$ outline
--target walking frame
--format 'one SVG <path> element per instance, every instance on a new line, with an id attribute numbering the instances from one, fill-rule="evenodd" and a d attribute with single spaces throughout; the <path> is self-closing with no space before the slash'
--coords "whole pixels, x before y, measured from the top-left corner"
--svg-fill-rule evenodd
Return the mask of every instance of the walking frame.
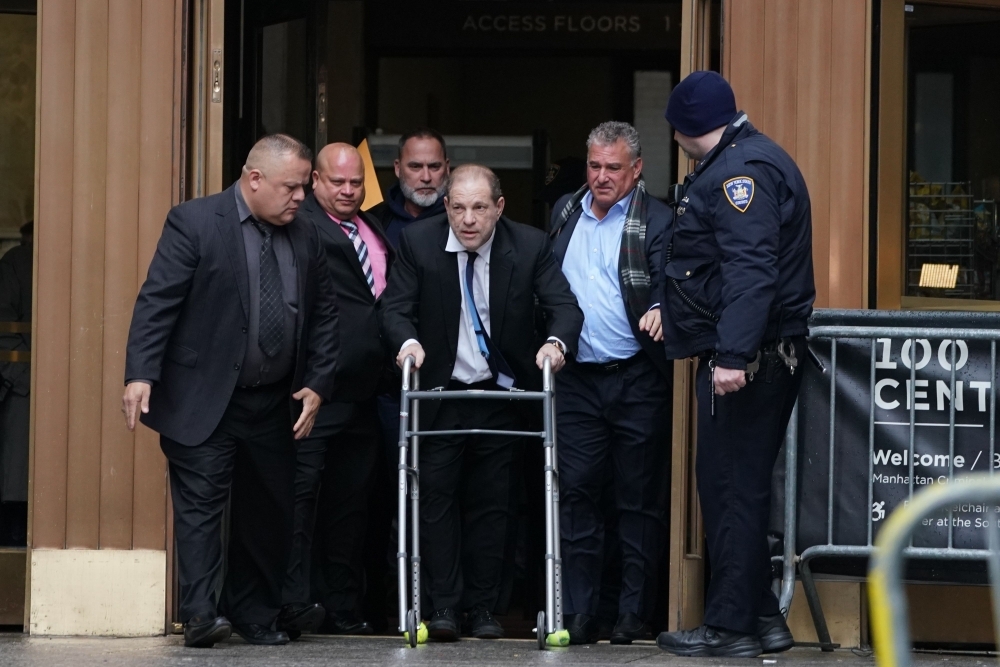
<path id="1" fill-rule="evenodd" d="M 450 391 L 439 388 L 422 392 L 419 387 L 419 371 L 413 367 L 415 360 L 413 356 L 407 356 L 403 363 L 400 409 L 398 481 L 398 582 L 399 630 L 412 648 L 427 641 L 428 632 L 421 615 L 421 584 L 419 520 L 419 441 L 422 436 L 451 435 L 487 435 L 533 437 L 542 439 L 544 451 L 545 499 L 545 610 L 538 612 L 536 634 L 539 648 L 568 646 L 569 636 L 563 625 L 561 557 L 560 552 L 558 473 L 556 445 L 555 392 L 549 358 L 544 359 L 542 392 L 515 390 L 478 390 Z M 543 431 L 528 431 L 469 429 L 427 431 L 419 430 L 419 405 L 422 400 L 516 400 L 541 401 L 543 410 Z M 409 523 L 410 548 L 407 552 L 407 531 Z"/>

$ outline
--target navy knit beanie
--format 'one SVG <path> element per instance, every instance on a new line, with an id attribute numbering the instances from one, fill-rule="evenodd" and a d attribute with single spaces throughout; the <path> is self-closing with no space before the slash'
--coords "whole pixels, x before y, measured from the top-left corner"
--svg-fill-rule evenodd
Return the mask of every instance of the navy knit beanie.
<path id="1" fill-rule="evenodd" d="M 664 116 L 674 129 L 685 135 L 692 137 L 702 136 L 718 128 L 729 124 L 737 112 L 734 93 L 728 82 L 718 73 L 711 71 L 694 71 L 676 86 L 670 95 Z"/>

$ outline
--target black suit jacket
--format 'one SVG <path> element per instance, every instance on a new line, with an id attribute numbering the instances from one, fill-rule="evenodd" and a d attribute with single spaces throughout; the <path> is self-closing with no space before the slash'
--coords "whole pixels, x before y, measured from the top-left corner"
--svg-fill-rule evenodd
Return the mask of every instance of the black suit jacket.
<path id="1" fill-rule="evenodd" d="M 582 326 L 583 315 L 566 279 L 555 262 L 549 241 L 543 232 L 501 217 L 496 226 L 490 261 L 490 336 L 516 376 L 518 389 L 537 389 L 540 385 L 541 374 L 534 362 L 538 349 L 534 326 L 535 297 L 545 316 L 547 335 L 558 337 L 574 354 Z M 458 269 L 457 253 L 445 251 L 449 228 L 447 218 L 435 218 L 410 224 L 402 233 L 399 254 L 384 296 L 381 310 L 383 337 L 390 352 L 396 355 L 405 341 L 412 338 L 419 341 L 427 355 L 421 372 L 421 386 L 426 389 L 447 385 L 452 375 L 457 353 L 462 297 Z M 422 407 L 422 422 L 432 423 L 438 401 L 427 401 Z"/>
<path id="2" fill-rule="evenodd" d="M 300 216 L 313 222 L 317 227 L 338 299 L 340 331 L 340 344 L 333 400 L 353 402 L 367 399 L 375 394 L 387 362 L 385 350 L 381 342 L 376 312 L 377 302 L 369 287 L 353 244 L 348 237 L 326 213 L 321 207 L 314 194 L 309 194 L 300 210 Z M 378 220 L 362 211 L 360 216 L 384 243 L 388 252 L 387 263 L 387 277 L 395 257 L 395 252 L 389 243 Z"/>
<path id="3" fill-rule="evenodd" d="M 669 242 L 673 219 L 673 214 L 670 208 L 651 195 L 647 195 L 647 229 L 645 247 L 650 273 L 650 305 L 663 302 L 662 257 Z M 561 267 L 571 238 L 583 210 L 579 207 L 562 226 L 557 226 L 559 216 L 572 195 L 566 195 L 560 198 L 552 210 L 551 229 L 550 235 L 553 239 L 553 251 Z M 638 322 L 626 303 L 626 312 L 634 335 L 645 352 L 661 372 L 672 381 L 673 375 L 672 363 L 666 357 L 662 342 L 656 342 L 645 332 L 639 330 Z M 625 288 L 621 286 L 622 295 L 627 295 Z"/>
<path id="4" fill-rule="evenodd" d="M 136 301 L 127 343 L 126 380 L 152 380 L 149 412 L 140 421 L 161 434 L 184 445 L 198 445 L 208 438 L 218 425 L 234 391 L 246 351 L 249 316 L 249 284 L 244 243 L 233 190 L 238 183 L 221 193 L 183 203 L 170 210 L 148 273 Z M 291 392 L 307 386 L 327 400 L 332 396 L 339 341 L 336 297 L 315 225 L 298 218 L 286 227 L 295 257 L 298 278 L 299 306 L 296 327 L 296 352 Z M 291 400 L 293 419 L 301 409 L 301 403 Z"/>

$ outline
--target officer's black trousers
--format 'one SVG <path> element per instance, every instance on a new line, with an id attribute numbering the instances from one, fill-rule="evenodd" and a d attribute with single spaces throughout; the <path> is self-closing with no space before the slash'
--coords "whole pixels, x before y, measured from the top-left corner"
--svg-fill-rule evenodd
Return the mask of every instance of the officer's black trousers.
<path id="1" fill-rule="evenodd" d="M 772 473 L 802 377 L 801 369 L 794 376 L 775 354 L 766 366 L 764 360 L 752 381 L 735 393 L 715 397 L 715 415 L 711 414 L 711 376 L 707 362 L 703 361 L 697 370 L 698 436 L 696 472 L 711 569 L 704 622 L 708 625 L 749 634 L 756 633 L 758 616 L 779 614 L 778 602 L 770 588 L 770 566 L 767 539 Z M 795 349 L 800 360 L 805 357 L 805 339 L 794 339 Z"/>
<path id="2" fill-rule="evenodd" d="M 364 549 L 368 519 L 369 493 L 381 447 L 374 399 L 358 402 L 332 402 L 321 406 L 312 434 L 298 443 L 295 489 L 295 517 L 291 551 L 283 595 L 283 603 L 299 605 L 318 600 L 331 612 L 357 612 L 365 584 Z M 314 553 L 317 562 L 310 563 Z"/>
<path id="3" fill-rule="evenodd" d="M 609 468 L 613 478 L 615 501 L 619 515 L 622 583 L 617 613 L 631 612 L 648 621 L 658 589 L 657 579 L 666 536 L 666 508 L 669 485 L 669 437 L 671 421 L 670 383 L 641 351 L 632 364 L 610 373 L 570 363 L 556 376 L 558 441 L 564 604 L 564 614 L 598 615 L 605 536 L 605 519 L 602 515 L 602 499 Z"/>
<path id="4" fill-rule="evenodd" d="M 510 497 L 517 439 L 506 436 L 459 436 L 425 437 L 420 443 L 420 529 L 422 568 L 426 588 L 433 609 L 452 608 L 460 611 L 483 605 L 493 612 L 499 595 L 510 514 Z M 476 428 L 498 430 L 521 430 L 523 426 L 517 406 L 512 401 L 455 400 L 442 403 L 433 421 L 432 430 L 452 430 Z M 448 389 L 462 389 L 455 383 Z"/>
<path id="5" fill-rule="evenodd" d="M 271 625 L 280 610 L 282 586 L 292 535 L 295 465 L 295 450 L 289 406 L 289 384 L 284 382 L 253 389 L 236 388 L 218 427 L 204 443 L 190 447 L 161 436 L 161 447 L 169 463 L 180 596 L 180 617 L 185 623 L 194 616 L 213 617 L 220 611 L 234 623 Z M 231 493 L 231 511 L 227 569 L 220 604 L 216 606 L 215 593 L 222 565 L 222 518 Z"/>

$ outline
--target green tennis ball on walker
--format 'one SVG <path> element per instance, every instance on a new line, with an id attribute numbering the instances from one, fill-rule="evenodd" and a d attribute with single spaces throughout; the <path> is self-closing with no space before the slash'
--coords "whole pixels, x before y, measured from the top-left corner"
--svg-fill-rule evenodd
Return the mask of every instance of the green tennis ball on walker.
<path id="1" fill-rule="evenodd" d="M 565 647 L 570 645 L 570 636 L 568 630 L 564 629 L 555 632 L 546 636 L 546 645 L 552 647 Z"/>
<path id="2" fill-rule="evenodd" d="M 417 633 L 417 644 L 425 644 L 428 639 L 428 630 L 426 626 L 422 621 L 418 628 Z M 404 631 L 403 636 L 404 636 L 404 640 L 409 641 L 409 635 L 408 631 Z M 568 633 L 567 635 L 567 645 L 568 643 Z"/>

